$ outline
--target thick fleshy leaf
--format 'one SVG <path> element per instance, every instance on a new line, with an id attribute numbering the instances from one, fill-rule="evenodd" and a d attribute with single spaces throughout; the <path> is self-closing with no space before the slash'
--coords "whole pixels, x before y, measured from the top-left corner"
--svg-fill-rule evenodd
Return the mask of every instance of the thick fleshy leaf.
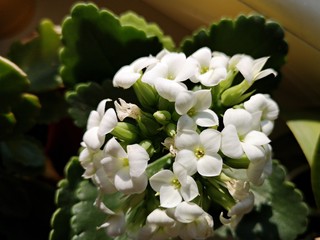
<path id="1" fill-rule="evenodd" d="M 100 10 L 93 4 L 79 3 L 72 8 L 71 16 L 66 18 L 62 25 L 62 39 L 64 46 L 61 52 L 61 60 L 62 64 L 61 71 L 61 75 L 66 85 L 71 86 L 78 82 L 92 81 L 101 82 L 105 79 L 112 79 L 114 74 L 123 66 L 129 64 L 139 57 L 153 55 L 157 54 L 162 48 L 162 44 L 160 43 L 158 38 L 154 36 L 148 37 L 144 31 L 131 26 L 122 26 L 118 18 L 112 13 L 106 10 Z"/>
<path id="2" fill-rule="evenodd" d="M 18 65 L 26 72 L 31 83 L 30 90 L 33 92 L 40 92 L 57 89 L 63 86 L 62 80 L 58 74 L 58 69 L 59 63 L 58 54 L 61 43 L 60 38 L 60 31 L 50 20 L 46 19 L 39 24 L 38 33 L 35 37 L 28 41 L 24 42 L 17 42 L 12 45 L 8 55 L 10 59 Z"/>
<path id="3" fill-rule="evenodd" d="M 120 16 L 119 20 L 122 26 L 131 26 L 143 31 L 146 33 L 147 37 L 151 37 L 155 36 L 159 38 L 160 41 L 163 45 L 163 47 L 170 51 L 174 49 L 175 45 L 173 41 L 170 36 L 164 35 L 164 34 L 157 24 L 153 23 L 147 23 L 145 19 L 140 16 L 139 16 L 132 12 L 128 12 Z"/>
<path id="4" fill-rule="evenodd" d="M 311 179 L 312 187 L 314 194 L 317 206 L 320 207 L 320 181 L 318 175 L 320 171 L 320 115 L 316 110 L 312 112 L 288 112 L 284 114 L 287 124 L 297 140 L 301 148 L 307 159 L 311 169 Z"/>
<path id="5" fill-rule="evenodd" d="M 256 59 L 261 57 L 270 56 L 265 68 L 272 68 L 278 71 L 285 62 L 285 57 L 288 51 L 288 46 L 284 39 L 284 32 L 280 25 L 274 22 L 267 22 L 264 17 L 256 15 L 247 17 L 245 16 L 241 16 L 234 20 L 224 19 L 217 23 L 215 23 L 207 30 L 201 30 L 194 34 L 193 38 L 186 39 L 182 42 L 181 47 L 183 51 L 188 55 L 190 55 L 201 47 L 207 46 L 213 51 L 219 51 L 225 53 L 230 56 L 240 53 L 244 53 L 249 55 Z M 264 81 L 258 81 L 255 85 L 259 87 L 259 91 L 267 92 L 275 88 L 280 78 L 280 76 L 275 77 L 272 75 L 267 77 Z"/>
<path id="6" fill-rule="evenodd" d="M 80 165 L 77 158 L 74 156 L 66 166 L 66 179 L 61 180 L 59 183 L 58 189 L 56 193 L 56 203 L 58 208 L 51 218 L 52 229 L 50 235 L 50 240 L 62 240 L 77 239 L 82 240 L 97 239 L 105 239 L 110 240 L 111 238 L 107 237 L 103 229 L 96 229 L 102 224 L 105 219 L 105 214 L 98 209 L 93 204 L 97 196 L 97 192 L 96 187 L 92 185 L 92 183 L 87 180 L 83 180 L 81 176 L 83 172 L 83 169 Z"/>
<path id="7" fill-rule="evenodd" d="M 255 197 L 255 209 L 250 213 L 245 216 L 236 229 L 237 236 L 242 239 L 292 239 L 296 239 L 297 236 L 305 231 L 307 224 L 308 207 L 303 201 L 302 194 L 292 183 L 285 180 L 285 170 L 276 160 L 273 165 L 273 173 L 265 182 L 262 186 L 256 187 L 252 186 Z"/>
<path id="8" fill-rule="evenodd" d="M 70 106 L 69 111 L 70 116 L 74 119 L 76 125 L 80 127 L 85 127 L 87 124 L 87 120 L 91 111 L 96 109 L 101 100 L 103 100 L 107 94 L 102 86 L 96 83 L 90 82 L 88 83 L 82 83 L 76 86 L 75 91 L 70 91 L 66 93 L 66 99 Z"/>
<path id="9" fill-rule="evenodd" d="M 0 147 L 1 158 L 6 168 L 13 172 L 27 174 L 31 174 L 38 173 L 42 171 L 44 167 L 46 157 L 45 156 L 42 148 L 37 142 L 30 138 L 15 138 L 5 142 L 1 142 Z"/>
<path id="10" fill-rule="evenodd" d="M 20 96 L 19 96 L 22 92 L 26 91 L 30 84 L 30 83 L 25 72 L 24 72 L 15 64 L 7 59 L 0 56 L 0 84 L 1 88 L 0 89 L 0 113 L 6 112 L 5 113 L 9 112 L 10 106 L 18 100 Z"/>

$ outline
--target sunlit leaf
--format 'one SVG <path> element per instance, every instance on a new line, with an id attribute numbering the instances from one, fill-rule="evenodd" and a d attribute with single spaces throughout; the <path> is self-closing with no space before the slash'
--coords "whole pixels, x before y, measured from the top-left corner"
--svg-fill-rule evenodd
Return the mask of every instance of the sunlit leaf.
<path id="1" fill-rule="evenodd" d="M 131 26 L 143 31 L 147 34 L 147 37 L 151 37 L 155 36 L 159 38 L 159 39 L 163 45 L 163 47 L 170 51 L 170 50 L 174 50 L 175 45 L 173 41 L 170 36 L 165 36 L 163 32 L 156 23 L 149 23 L 143 18 L 139 16 L 135 13 L 130 11 L 120 16 L 119 20 L 122 26 Z"/>
<path id="2" fill-rule="evenodd" d="M 122 26 L 117 17 L 107 10 L 100 10 L 93 4 L 89 4 L 79 3 L 72 8 L 71 16 L 66 18 L 62 25 L 62 39 L 64 46 L 61 52 L 61 60 L 62 64 L 61 71 L 61 75 L 66 85 L 71 86 L 77 83 L 91 81 L 101 82 L 106 79 L 112 79 L 113 75 L 123 66 L 129 64 L 139 57 L 157 53 L 162 49 L 162 45 L 157 37 L 148 37 L 145 32 L 130 26 Z"/>
<path id="3" fill-rule="evenodd" d="M 59 66 L 58 52 L 61 43 L 59 30 L 57 28 L 50 20 L 43 20 L 38 27 L 38 34 L 33 38 L 26 41 L 17 42 L 12 45 L 8 54 L 9 58 L 23 69 L 27 74 L 31 82 L 30 91 L 35 92 L 48 91 L 62 86 L 62 82 L 58 74 L 58 64 Z"/>
<path id="4" fill-rule="evenodd" d="M 285 63 L 286 57 L 288 50 L 288 46 L 284 39 L 284 31 L 279 24 L 272 22 L 267 22 L 265 18 L 257 15 L 251 16 L 239 16 L 236 20 L 227 19 L 223 19 L 219 22 L 214 24 L 208 29 L 203 29 L 195 33 L 193 37 L 187 38 L 182 42 L 181 47 L 182 51 L 189 55 L 196 51 L 198 49 L 205 46 L 209 47 L 213 51 L 219 51 L 231 56 L 235 54 L 246 54 L 250 55 L 254 58 L 258 58 L 266 56 L 270 56 L 265 67 L 269 67 L 273 68 L 277 71 L 279 71 L 281 66 Z M 280 78 L 280 74 L 276 78 L 269 76 L 262 81 L 257 81 L 254 85 L 259 88 L 259 91 L 267 92 L 275 88 Z"/>
<path id="5" fill-rule="evenodd" d="M 307 226 L 307 222 L 308 208 L 303 199 L 302 193 L 290 182 L 285 180 L 286 173 L 283 167 L 276 160 L 273 165 L 273 173 L 265 182 L 262 186 L 257 187 L 253 187 L 256 208 L 250 213 L 246 215 L 237 228 L 236 233 L 240 239 L 281 239 L 292 240 L 305 231 Z"/>
<path id="6" fill-rule="evenodd" d="M 287 121 L 287 124 L 294 135 L 301 148 L 307 159 L 311 169 L 311 183 L 317 206 L 320 207 L 320 182 L 319 178 L 320 166 L 320 140 L 320 114 L 316 110 L 308 112 L 301 112 L 293 111 L 289 113 L 287 112 L 285 113 L 285 117 Z"/>

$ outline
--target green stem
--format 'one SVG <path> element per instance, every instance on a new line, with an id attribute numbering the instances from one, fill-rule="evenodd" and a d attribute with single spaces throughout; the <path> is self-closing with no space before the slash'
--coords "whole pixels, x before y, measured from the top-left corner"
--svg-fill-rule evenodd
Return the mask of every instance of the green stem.
<path id="1" fill-rule="evenodd" d="M 156 173 L 160 171 L 163 167 L 165 165 L 170 163 L 173 156 L 170 152 L 165 155 L 161 157 L 149 164 L 146 171 L 149 178 Z"/>

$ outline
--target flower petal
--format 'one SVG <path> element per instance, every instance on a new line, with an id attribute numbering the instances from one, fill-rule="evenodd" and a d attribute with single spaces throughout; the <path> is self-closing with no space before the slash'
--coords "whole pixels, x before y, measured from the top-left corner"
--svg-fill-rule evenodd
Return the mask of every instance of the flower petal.
<path id="1" fill-rule="evenodd" d="M 99 128 L 98 134 L 101 136 L 111 132 L 116 126 L 118 122 L 115 110 L 113 108 L 109 108 L 105 113 L 102 118 L 100 123 Z"/>
<path id="2" fill-rule="evenodd" d="M 231 124 L 235 126 L 238 133 L 241 136 L 245 135 L 248 132 L 252 129 L 252 123 L 253 119 L 251 114 L 247 111 L 243 109 L 234 109 L 228 108 L 224 114 L 223 119 L 224 126 Z"/>
<path id="3" fill-rule="evenodd" d="M 128 145 L 127 148 L 127 152 L 129 161 L 130 171 L 130 175 L 133 177 L 138 177 L 143 173 L 144 173 L 146 169 L 148 164 L 149 156 L 146 150 L 141 146 L 137 144 L 133 144 L 135 145 Z"/>
<path id="4" fill-rule="evenodd" d="M 193 151 L 191 150 L 184 149 L 177 152 L 175 160 L 185 168 L 187 172 L 190 176 L 196 173 L 197 171 L 197 159 Z"/>
<path id="5" fill-rule="evenodd" d="M 85 142 L 86 146 L 90 148 L 90 149 L 97 150 L 102 146 L 104 142 L 105 136 L 102 136 L 98 134 L 98 127 L 93 127 L 86 131 L 83 137 L 83 141 Z"/>
<path id="6" fill-rule="evenodd" d="M 118 159 L 121 158 L 127 158 L 127 154 L 118 141 L 113 137 L 107 142 L 104 148 L 104 150 L 106 154 Z"/>
<path id="7" fill-rule="evenodd" d="M 242 147 L 241 148 L 241 143 L 237 134 L 236 129 L 234 125 L 228 125 L 222 130 L 221 135 L 221 150 L 226 156 L 237 159 L 241 157 L 243 154 L 244 153 Z"/>
<path id="8" fill-rule="evenodd" d="M 173 102 L 175 101 L 178 94 L 183 91 L 186 91 L 187 89 L 186 85 L 182 84 L 184 83 L 177 82 L 163 78 L 157 78 L 155 82 L 155 87 L 159 95 L 164 98 L 171 102 Z"/>
<path id="9" fill-rule="evenodd" d="M 169 170 L 162 170 L 155 174 L 149 179 L 150 185 L 154 191 L 159 192 L 160 192 L 160 188 L 165 185 L 166 186 L 170 186 L 171 184 L 172 179 L 174 178 L 174 174 Z"/>
<path id="10" fill-rule="evenodd" d="M 204 210 L 196 204 L 191 202 L 180 202 L 182 203 L 178 204 L 175 210 L 174 215 L 177 220 L 182 223 L 190 223 L 192 222 L 199 217 L 204 213 Z"/>
<path id="11" fill-rule="evenodd" d="M 271 140 L 262 132 L 253 130 L 248 133 L 242 141 L 248 144 L 257 145 L 261 145 L 268 144 Z"/>
<path id="12" fill-rule="evenodd" d="M 199 192 L 198 187 L 195 181 L 191 176 L 187 176 L 187 182 L 181 185 L 181 187 L 180 192 L 182 196 L 185 201 L 190 201 L 192 200 L 199 195 Z"/>
<path id="13" fill-rule="evenodd" d="M 200 134 L 200 141 L 202 146 L 204 146 L 206 154 L 210 155 L 218 152 L 220 148 L 221 144 L 221 133 L 218 131 L 214 129 L 204 129 Z"/>
<path id="14" fill-rule="evenodd" d="M 134 72 L 134 68 L 131 66 L 124 66 L 119 69 L 119 70 L 115 75 L 113 79 L 113 86 L 116 87 L 120 87 L 126 89 L 130 88 L 140 77 L 142 73 Z"/>
<path id="15" fill-rule="evenodd" d="M 215 112 L 209 109 L 199 112 L 194 116 L 193 117 L 194 120 L 198 126 L 207 127 L 217 126 L 219 123 L 218 117 Z"/>
<path id="16" fill-rule="evenodd" d="M 193 107 L 195 99 L 192 91 L 183 91 L 179 93 L 178 94 L 175 100 L 175 109 L 177 113 L 181 115 L 185 114 Z"/>
<path id="17" fill-rule="evenodd" d="M 182 198 L 177 188 L 176 190 L 173 186 L 169 185 L 171 186 L 162 186 L 160 189 L 160 205 L 163 207 L 169 208 L 176 207 L 182 200 Z"/>
<path id="18" fill-rule="evenodd" d="M 220 155 L 216 153 L 217 154 L 211 155 L 206 155 L 199 159 L 197 163 L 197 170 L 200 175 L 210 177 L 217 176 L 221 173 L 222 169 L 222 159 Z"/>
<path id="19" fill-rule="evenodd" d="M 263 148 L 263 147 L 245 143 L 241 143 L 243 150 L 250 161 L 257 161 L 264 160 L 266 156 L 265 157 L 265 152 Z"/>
<path id="20" fill-rule="evenodd" d="M 209 90 L 200 90 L 193 92 L 194 97 L 196 101 L 195 100 L 194 108 L 198 111 L 206 110 L 211 106 L 212 98 L 211 91 Z"/>

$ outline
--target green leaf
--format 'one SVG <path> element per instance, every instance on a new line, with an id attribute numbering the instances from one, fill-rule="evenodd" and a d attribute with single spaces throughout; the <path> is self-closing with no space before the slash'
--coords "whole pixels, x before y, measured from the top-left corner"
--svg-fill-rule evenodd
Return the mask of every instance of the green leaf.
<path id="1" fill-rule="evenodd" d="M 84 171 L 79 162 L 77 157 L 73 157 L 67 165 L 66 168 L 66 178 L 59 182 L 59 188 L 56 193 L 56 203 L 58 208 L 53 215 L 51 220 L 52 228 L 50 235 L 50 240 L 67 240 L 71 239 L 76 240 L 91 240 L 108 239 L 103 229 L 98 230 L 97 227 L 100 226 L 105 218 L 105 214 L 96 208 L 93 204 L 97 196 L 97 188 L 90 182 L 82 178 L 83 171 Z"/>
<path id="2" fill-rule="evenodd" d="M 10 136 L 13 130 L 16 123 L 16 120 L 14 115 L 12 112 L 9 112 L 5 113 L 0 113 L 0 140 L 4 140 Z"/>
<path id="3" fill-rule="evenodd" d="M 273 68 L 279 72 L 280 68 L 285 62 L 285 58 L 288 51 L 288 46 L 284 39 L 284 32 L 280 25 L 274 22 L 266 22 L 265 18 L 257 15 L 247 17 L 245 16 L 239 16 L 236 20 L 224 19 L 217 23 L 212 24 L 209 30 L 203 29 L 197 32 L 190 38 L 185 39 L 182 43 L 181 46 L 182 51 L 189 55 L 202 47 L 207 46 L 213 51 L 219 51 L 231 56 L 235 54 L 242 53 L 250 55 L 254 58 L 269 56 L 271 56 L 265 66 Z M 276 78 L 269 76 L 262 81 L 258 81 L 253 85 L 259 88 L 259 91 L 267 92 L 275 88 L 280 78 L 280 74 Z"/>
<path id="4" fill-rule="evenodd" d="M 297 236 L 305 231 L 307 226 L 307 222 L 308 208 L 306 204 L 303 200 L 302 193 L 290 182 L 285 180 L 285 170 L 278 162 L 274 161 L 272 174 L 265 182 L 262 186 L 256 187 L 252 187 L 255 195 L 255 202 L 256 208 L 250 213 L 245 216 L 236 229 L 237 236 L 241 239 L 284 239 L 288 240 L 292 239 L 296 239 Z"/>
<path id="5" fill-rule="evenodd" d="M 320 171 L 320 114 L 316 111 L 303 112 L 299 112 L 295 111 L 283 113 L 287 121 L 287 124 L 294 135 L 302 150 L 307 159 L 311 169 L 311 183 L 317 206 L 320 208 L 320 181 L 318 175 Z"/>
<path id="6" fill-rule="evenodd" d="M 40 103 L 37 96 L 36 96 L 32 94 L 25 93 L 21 95 L 21 99 L 20 100 L 17 104 L 12 107 L 12 111 L 14 114 L 16 121 L 14 132 L 15 135 L 24 133 L 31 129 L 35 124 L 41 108 Z"/>
<path id="7" fill-rule="evenodd" d="M 62 25 L 62 40 L 64 45 L 60 56 L 62 64 L 61 71 L 61 75 L 66 85 L 71 86 L 77 83 L 91 81 L 101 82 L 105 79 L 111 79 L 116 72 L 123 66 L 129 64 L 139 57 L 157 53 L 163 48 L 157 37 L 148 37 L 145 32 L 130 26 L 122 26 L 116 16 L 107 10 L 100 10 L 93 4 L 89 4 L 79 3 L 72 8 L 71 16 L 66 18 Z"/>
<path id="8" fill-rule="evenodd" d="M 142 17 L 137 15 L 136 13 L 130 11 L 120 16 L 119 20 L 122 26 L 131 26 L 143 31 L 147 34 L 147 37 L 154 37 L 154 36 L 158 37 L 160 41 L 163 45 L 163 47 L 170 51 L 174 50 L 175 46 L 174 42 L 170 36 L 165 36 L 163 32 L 156 23 L 149 23 Z"/>
<path id="9" fill-rule="evenodd" d="M 104 99 L 107 95 L 105 91 L 99 84 L 92 82 L 86 83 L 81 83 L 76 86 L 74 91 L 70 91 L 66 93 L 66 99 L 70 107 L 68 111 L 70 116 L 74 119 L 75 125 L 79 127 L 86 127 L 87 120 L 91 110 L 96 109 L 100 101 Z"/>
<path id="10" fill-rule="evenodd" d="M 4 165 L 5 165 L 8 170 L 16 173 L 27 174 L 32 174 L 41 172 L 44 168 L 45 160 L 45 155 L 41 147 L 33 139 L 29 138 L 24 138 L 14 138 L 4 142 L 0 143 L 0 155 Z"/>
<path id="11" fill-rule="evenodd" d="M 61 45 L 60 36 L 53 23 L 49 20 L 43 20 L 38 27 L 38 34 L 32 39 L 26 42 L 17 42 L 12 45 L 8 54 L 9 58 L 23 69 L 27 74 L 31 82 L 30 91 L 35 92 L 40 92 L 55 89 L 62 86 L 62 82 L 58 74 L 58 68 L 59 64 L 58 51 Z"/>
<path id="12" fill-rule="evenodd" d="M 25 73 L 15 64 L 7 59 L 0 56 L 0 109 L 0 113 L 6 113 L 10 112 L 10 106 L 14 103 L 19 99 L 22 92 L 26 91 L 30 83 Z"/>

